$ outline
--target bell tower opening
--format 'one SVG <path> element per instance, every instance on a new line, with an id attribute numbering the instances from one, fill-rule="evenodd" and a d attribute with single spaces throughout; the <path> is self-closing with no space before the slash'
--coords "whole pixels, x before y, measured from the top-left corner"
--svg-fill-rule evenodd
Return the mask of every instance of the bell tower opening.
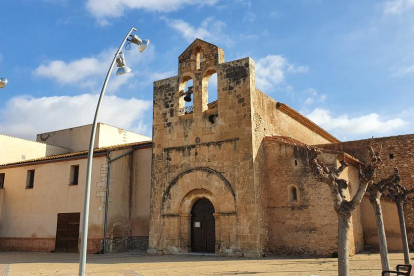
<path id="1" fill-rule="evenodd" d="M 193 105 L 194 101 L 193 99 L 194 97 L 193 92 L 194 94 L 193 85 L 193 80 L 191 77 L 187 76 L 183 78 L 182 78 L 179 89 L 180 89 L 179 108 L 179 116 L 183 115 L 193 113 Z"/>
<path id="2" fill-rule="evenodd" d="M 203 198 L 196 201 L 192 208 L 191 215 L 191 246 L 192 252 L 208 252 L 215 253 L 215 227 L 214 208 L 213 204 L 207 198 Z"/>

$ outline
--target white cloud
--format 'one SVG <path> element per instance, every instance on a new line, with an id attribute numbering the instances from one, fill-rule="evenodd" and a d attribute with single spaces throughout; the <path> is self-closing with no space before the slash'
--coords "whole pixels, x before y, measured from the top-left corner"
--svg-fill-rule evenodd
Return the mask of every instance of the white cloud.
<path id="1" fill-rule="evenodd" d="M 99 91 L 104 81 L 107 72 L 117 49 L 110 49 L 102 52 L 95 56 L 81 58 L 67 62 L 60 60 L 53 60 L 39 66 L 33 71 L 33 76 L 47 78 L 53 80 L 62 85 L 70 85 L 84 88 L 88 88 L 95 91 Z M 145 52 L 139 53 L 136 49 L 126 52 L 125 55 L 127 66 L 134 67 L 132 66 L 142 60 L 148 61 L 153 59 L 154 53 L 154 47 L 152 44 Z M 134 72 L 120 76 L 112 77 L 107 88 L 108 93 L 115 92 L 123 85 L 125 84 L 134 77 Z M 113 73 L 116 72 L 116 65 L 113 71 Z"/>
<path id="2" fill-rule="evenodd" d="M 358 117 L 350 118 L 346 114 L 335 117 L 332 116 L 330 111 L 322 108 L 317 108 L 305 116 L 328 131 L 331 131 L 339 137 L 356 137 L 360 135 L 366 135 L 370 136 L 380 134 L 387 134 L 406 126 L 409 123 L 399 118 L 386 120 L 376 113 L 372 113 Z"/>
<path id="3" fill-rule="evenodd" d="M 244 23 L 253 23 L 256 19 L 257 18 L 256 14 L 255 14 L 251 12 L 247 12 L 244 17 L 243 20 Z"/>
<path id="4" fill-rule="evenodd" d="M 255 65 L 256 69 L 255 71 L 256 77 L 256 85 L 259 89 L 268 90 L 272 90 L 280 84 L 284 82 L 286 73 L 303 73 L 308 71 L 308 66 L 295 66 L 288 63 L 287 59 L 280 55 L 269 55 L 265 57 L 258 60 Z"/>
<path id="5" fill-rule="evenodd" d="M 29 96 L 18 96 L 11 99 L 6 103 L 4 108 L 0 112 L 0 133 L 35 140 L 35 135 L 39 133 L 78 126 L 92 123 L 94 113 L 98 99 L 98 95 L 86 94 L 75 96 L 57 96 L 36 98 Z M 140 100 L 135 98 L 127 99 L 120 98 L 113 95 L 109 95 L 104 98 L 99 117 L 99 121 L 150 136 L 151 122 L 143 120 L 144 114 L 150 112 L 152 104 L 151 101 Z"/>
<path id="6" fill-rule="evenodd" d="M 297 67 L 293 65 L 289 64 L 287 68 L 287 72 L 296 73 L 305 73 L 309 71 L 309 70 L 308 66 L 297 66 Z"/>
<path id="7" fill-rule="evenodd" d="M 326 97 L 326 95 L 325 94 L 319 95 L 316 89 L 311 88 L 304 91 L 305 93 L 306 94 L 311 95 L 307 97 L 304 103 L 306 105 L 310 105 L 316 102 L 320 102 L 320 103 L 325 101 Z"/>
<path id="8" fill-rule="evenodd" d="M 97 20 L 100 25 L 106 25 L 110 24 L 108 19 L 113 18 L 118 18 L 124 16 L 126 10 L 140 9 L 148 11 L 159 12 L 168 12 L 175 11 L 181 8 L 186 5 L 196 5 L 201 6 L 208 5 L 210 6 L 215 4 L 220 0 L 88 0 L 86 4 L 86 8 Z"/>
<path id="9" fill-rule="evenodd" d="M 304 104 L 305 102 L 305 105 L 310 105 L 314 103 L 314 99 L 310 97 L 309 97 L 305 100 Z"/>
<path id="10" fill-rule="evenodd" d="M 219 42 L 222 44 L 231 45 L 232 41 L 229 37 L 223 34 L 223 30 L 226 25 L 223 21 L 217 20 L 212 17 L 207 18 L 202 21 L 200 27 L 195 27 L 187 22 L 180 19 L 169 19 L 165 17 L 161 17 L 166 21 L 167 25 L 179 33 L 186 41 L 191 42 L 197 38 L 209 41 L 210 42 Z"/>
<path id="11" fill-rule="evenodd" d="M 144 72 L 142 73 L 143 77 L 141 78 L 144 80 L 135 80 L 129 83 L 128 87 L 131 89 L 136 89 L 134 88 L 141 86 L 145 86 L 143 87 L 150 85 L 152 86 L 153 82 L 156 81 L 172 77 L 177 75 L 177 71 L 169 71 L 165 72 Z"/>
<path id="12" fill-rule="evenodd" d="M 391 77 L 403 77 L 407 75 L 410 75 L 414 73 L 414 65 L 410 65 L 412 66 L 405 66 L 395 67 L 391 68 Z"/>
<path id="13" fill-rule="evenodd" d="M 405 12 L 414 7 L 414 0 L 389 0 L 391 1 L 386 1 L 384 4 L 384 14 L 392 15 L 399 14 Z"/>

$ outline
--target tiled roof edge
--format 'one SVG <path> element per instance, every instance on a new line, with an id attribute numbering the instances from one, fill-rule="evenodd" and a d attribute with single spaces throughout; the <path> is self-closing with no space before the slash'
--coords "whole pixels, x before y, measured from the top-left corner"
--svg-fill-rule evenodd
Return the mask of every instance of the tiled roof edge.
<path id="1" fill-rule="evenodd" d="M 3 164 L 0 164 L 0 168 L 4 168 L 6 167 L 27 164 L 37 162 L 46 161 L 57 160 L 65 158 L 75 157 L 84 155 L 87 156 L 88 152 L 88 150 L 84 151 L 82 151 L 71 153 L 70 153 L 48 156 L 40 158 L 33 159 L 15 162 Z M 131 148 L 139 146 L 143 146 L 148 145 L 149 148 L 150 144 L 152 147 L 152 141 L 144 141 L 142 142 L 138 142 L 118 145 L 110 146 L 94 149 L 94 155 L 97 153 L 101 153 L 110 150 L 118 150 L 126 148 Z"/>

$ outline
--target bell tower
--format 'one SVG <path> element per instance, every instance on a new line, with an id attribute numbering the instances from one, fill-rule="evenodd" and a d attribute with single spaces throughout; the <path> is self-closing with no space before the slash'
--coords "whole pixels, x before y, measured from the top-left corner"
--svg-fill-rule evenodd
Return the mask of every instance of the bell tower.
<path id="1" fill-rule="evenodd" d="M 203 222 L 191 220 L 193 205 L 203 198 L 207 199 L 213 206 L 214 227 L 215 247 L 214 252 L 226 256 L 261 256 L 263 249 L 261 238 L 262 227 L 259 216 L 254 181 L 252 116 L 252 91 L 255 91 L 254 74 L 254 63 L 252 59 L 246 58 L 224 63 L 224 52 L 221 48 L 197 38 L 178 58 L 178 76 L 154 82 L 153 154 L 150 235 L 150 253 L 164 253 L 187 252 L 192 251 L 192 231 L 197 231 L 197 227 L 191 224 Z M 217 72 L 217 101 L 212 102 L 208 98 L 208 85 L 210 77 Z"/>

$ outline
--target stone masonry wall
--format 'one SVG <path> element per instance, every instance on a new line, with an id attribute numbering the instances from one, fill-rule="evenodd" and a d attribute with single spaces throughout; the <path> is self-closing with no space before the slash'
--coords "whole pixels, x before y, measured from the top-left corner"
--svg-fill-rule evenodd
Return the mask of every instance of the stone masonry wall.
<path id="1" fill-rule="evenodd" d="M 265 140 L 264 146 L 266 163 L 265 172 L 266 189 L 267 193 L 266 219 L 269 231 L 269 239 L 266 251 L 273 254 L 294 255 L 330 256 L 337 252 L 337 216 L 334 210 L 330 191 L 328 185 L 316 181 L 311 172 L 308 162 L 306 149 L 302 147 L 283 143 L 271 138 Z M 350 249 L 351 255 L 363 249 L 363 240 L 361 223 L 359 219 L 360 213 L 358 208 L 353 214 L 350 242 Z M 326 165 L 333 167 L 338 166 L 338 155 L 325 153 L 321 157 Z M 350 179 L 355 182 L 354 172 L 351 165 L 351 170 L 347 169 L 340 176 L 345 179 Z M 289 191 L 294 187 L 298 190 L 298 200 L 294 202 Z M 356 192 L 357 182 L 350 191 L 352 195 Z"/>
<path id="2" fill-rule="evenodd" d="M 107 252 L 124 252 L 132 250 L 145 251 L 148 249 L 148 236 L 133 236 L 131 237 L 113 238 L 107 239 Z"/>
<path id="3" fill-rule="evenodd" d="M 257 89 L 254 82 L 251 86 L 252 96 L 252 116 L 253 146 L 254 172 L 254 183 L 256 191 L 255 198 L 257 205 L 258 219 L 260 222 L 262 231 L 260 240 L 263 247 L 268 243 L 267 225 L 269 222 L 265 219 L 266 202 L 267 198 L 266 182 L 265 178 L 267 171 L 262 168 L 266 168 L 265 157 L 266 153 L 264 152 L 263 139 L 267 136 L 287 136 L 308 144 L 325 143 L 335 140 L 335 138 L 329 135 L 322 135 L 326 133 L 314 124 L 312 128 L 304 124 L 301 120 L 308 121 L 303 116 L 294 111 L 293 112 L 297 115 L 296 119 L 280 111 L 278 107 L 278 102 Z"/>

